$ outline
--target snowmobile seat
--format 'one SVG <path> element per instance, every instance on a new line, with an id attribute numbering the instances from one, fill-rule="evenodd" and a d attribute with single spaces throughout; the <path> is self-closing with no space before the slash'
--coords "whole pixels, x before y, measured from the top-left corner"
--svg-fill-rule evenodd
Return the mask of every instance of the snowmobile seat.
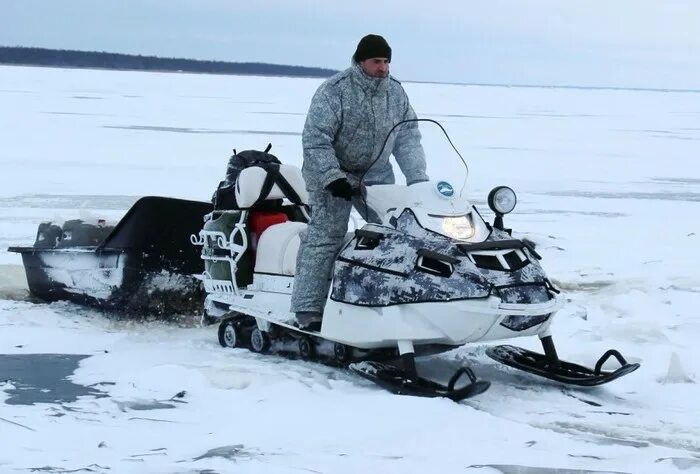
<path id="1" fill-rule="evenodd" d="M 299 222 L 285 222 L 270 226 L 260 235 L 257 246 L 255 269 L 255 273 L 261 273 L 281 275 L 294 275 L 295 271 L 297 255 L 300 244 L 300 234 L 308 228 L 306 224 Z"/>
<path id="2" fill-rule="evenodd" d="M 265 204 L 265 201 L 277 201 L 286 199 L 296 206 L 308 206 L 308 194 L 305 187 L 305 183 L 299 168 L 295 166 L 283 164 L 279 165 L 269 165 L 265 168 L 254 166 L 242 169 L 236 181 L 235 194 L 238 209 L 254 209 Z"/>
<path id="3" fill-rule="evenodd" d="M 263 232 L 258 240 L 254 272 L 259 273 L 294 276 L 295 272 L 297 256 L 300 245 L 301 235 L 308 228 L 306 223 L 290 221 L 270 226 Z M 341 248 L 348 244 L 355 236 L 354 232 L 348 232 L 345 237 Z"/>

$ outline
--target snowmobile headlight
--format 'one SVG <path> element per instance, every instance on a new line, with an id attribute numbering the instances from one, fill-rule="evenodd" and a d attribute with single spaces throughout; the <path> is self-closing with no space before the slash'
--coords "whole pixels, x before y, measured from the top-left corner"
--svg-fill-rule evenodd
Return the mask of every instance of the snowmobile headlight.
<path id="1" fill-rule="evenodd" d="M 492 211 L 498 215 L 502 215 L 510 213 L 515 208 L 517 201 L 516 193 L 510 188 L 506 186 L 499 186 L 490 191 L 488 198 L 488 204 Z"/>
<path id="2" fill-rule="evenodd" d="M 452 238 L 462 240 L 471 238 L 474 234 L 475 230 L 469 218 L 466 216 L 452 217 L 444 217 L 442 221 L 442 229 L 445 234 L 446 235 Z"/>

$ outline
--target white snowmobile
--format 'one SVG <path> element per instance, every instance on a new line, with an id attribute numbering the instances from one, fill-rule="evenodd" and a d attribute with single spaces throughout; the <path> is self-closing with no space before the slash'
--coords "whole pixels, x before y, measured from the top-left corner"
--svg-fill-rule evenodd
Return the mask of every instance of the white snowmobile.
<path id="1" fill-rule="evenodd" d="M 512 237 L 503 224 L 503 216 L 515 209 L 516 195 L 508 186 L 496 187 L 488 196 L 488 204 L 496 215 L 494 226 L 487 223 L 465 197 L 466 164 L 438 122 L 422 119 L 397 123 L 383 144 L 390 143 L 390 135 L 419 122 L 434 122 L 447 138 L 452 156 L 459 156 L 459 160 L 446 161 L 447 155 L 428 154 L 428 163 L 438 165 L 427 171 L 432 180 L 411 185 L 361 185 L 363 215 L 379 217 L 381 222 L 369 223 L 349 234 L 336 259 L 320 332 L 301 331 L 289 309 L 300 237 L 308 222 L 307 194 L 299 168 L 266 160 L 240 171 L 227 209 L 217 208 L 205 218 L 204 228 L 191 242 L 203 247 L 206 318 L 219 321 L 218 339 L 223 347 L 246 347 L 255 352 L 270 352 L 343 366 L 395 393 L 425 396 L 443 396 L 457 401 L 487 391 L 490 382 L 477 379 L 470 367 L 459 368 L 446 385 L 418 376 L 414 356 L 441 353 L 468 343 L 538 335 L 544 348 L 544 355 L 509 345 L 491 346 L 486 354 L 504 364 L 565 383 L 588 386 L 605 383 L 636 370 L 639 364 L 628 364 L 616 350 L 607 351 L 592 369 L 558 359 L 549 329 L 553 316 L 562 305 L 563 297 L 547 278 L 538 261 L 540 257 L 530 243 Z M 614 371 L 601 370 L 603 363 L 614 356 L 622 366 Z M 422 136 L 427 151 L 434 143 Z"/>

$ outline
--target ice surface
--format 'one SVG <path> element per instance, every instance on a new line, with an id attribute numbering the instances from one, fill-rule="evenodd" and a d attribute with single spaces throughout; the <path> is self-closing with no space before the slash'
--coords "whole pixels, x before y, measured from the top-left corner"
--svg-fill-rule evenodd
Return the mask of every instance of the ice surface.
<path id="1" fill-rule="evenodd" d="M 700 278 L 698 271 L 700 184 L 700 93 L 405 84 L 418 115 L 441 120 L 470 165 L 469 195 L 485 216 L 485 195 L 495 185 L 508 184 L 519 193 L 518 208 L 504 220 L 517 236 L 534 240 L 548 275 L 567 292 L 568 302 L 551 325 L 561 357 L 590 365 L 608 348 L 615 347 L 641 369 L 607 386 L 587 390 L 569 388 L 497 365 L 484 355 L 485 345 L 473 345 L 419 362 L 419 369 L 439 379 L 452 373 L 459 364 L 469 363 L 479 377 L 493 381 L 488 392 L 463 403 L 391 395 L 343 371 L 218 347 L 214 328 L 116 320 L 98 312 L 66 303 L 46 304 L 28 301 L 19 256 L 5 252 L 6 246 L 32 244 L 39 222 L 91 216 L 117 220 L 138 196 L 157 195 L 206 200 L 223 176 L 231 149 L 264 148 L 269 141 L 283 162 L 300 164 L 303 118 L 318 80 L 8 67 L 0 67 L 0 128 L 3 139 L 0 168 L 0 353 L 26 361 L 35 355 L 60 354 L 85 357 L 66 379 L 89 392 L 71 401 L 16 405 L 9 401 L 21 383 L 0 372 L 0 471 L 185 472 L 485 472 L 590 472 L 665 473 L 700 471 L 700 411 L 697 404 L 700 363 L 697 340 L 700 335 Z M 522 339 L 514 343 L 540 351 L 536 339 Z"/>

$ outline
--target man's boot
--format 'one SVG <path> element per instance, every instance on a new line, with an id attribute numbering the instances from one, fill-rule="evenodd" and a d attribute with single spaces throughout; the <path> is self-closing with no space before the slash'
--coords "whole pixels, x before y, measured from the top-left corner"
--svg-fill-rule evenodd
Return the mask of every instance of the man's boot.
<path id="1" fill-rule="evenodd" d="M 306 311 L 301 312 L 296 312 L 296 318 L 298 323 L 298 327 L 303 330 L 308 331 L 320 332 L 321 328 L 322 319 L 322 315 L 320 312 Z"/>

